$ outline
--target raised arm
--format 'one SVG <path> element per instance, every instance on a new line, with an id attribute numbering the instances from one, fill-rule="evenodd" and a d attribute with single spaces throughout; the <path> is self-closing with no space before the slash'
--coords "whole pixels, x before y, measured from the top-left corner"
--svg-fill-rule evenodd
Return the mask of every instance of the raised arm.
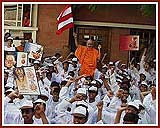
<path id="1" fill-rule="evenodd" d="M 73 35 L 75 40 L 75 46 L 78 47 L 77 35 L 74 31 Z"/>
<path id="2" fill-rule="evenodd" d="M 102 121 L 102 113 L 103 105 L 103 101 L 100 101 L 97 105 L 98 110 L 97 121 L 98 123 L 101 119 Z"/>
<path id="3" fill-rule="evenodd" d="M 98 57 L 99 61 L 101 57 L 101 45 L 99 43 L 98 48 L 99 59 Z"/>
<path id="4" fill-rule="evenodd" d="M 121 123 L 120 122 L 122 112 L 128 107 L 120 107 L 117 112 L 114 123 L 115 124 Z"/>

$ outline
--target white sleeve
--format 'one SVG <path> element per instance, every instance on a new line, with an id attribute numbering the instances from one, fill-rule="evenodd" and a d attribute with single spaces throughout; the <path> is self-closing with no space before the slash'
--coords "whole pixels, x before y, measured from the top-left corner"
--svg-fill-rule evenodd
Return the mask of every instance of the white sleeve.
<path id="1" fill-rule="evenodd" d="M 104 108 L 108 107 L 109 104 L 111 100 L 110 99 L 107 95 L 107 93 L 103 99 L 103 106 Z"/>
<path id="2" fill-rule="evenodd" d="M 6 112 L 6 109 L 8 104 L 11 99 L 7 96 L 4 98 L 4 112 Z"/>
<path id="3" fill-rule="evenodd" d="M 63 99 L 60 104 L 57 105 L 56 112 L 57 115 L 61 114 L 66 112 L 68 107 L 71 107 L 72 104 L 68 101 L 64 99 Z"/>
<path id="4" fill-rule="evenodd" d="M 109 109 L 113 111 L 117 111 L 119 107 L 122 103 L 120 99 L 118 97 L 114 96 L 111 101 L 108 107 Z"/>
<path id="5" fill-rule="evenodd" d="M 69 88 L 67 87 L 62 87 L 60 91 L 59 96 L 61 100 L 68 98 L 69 98 Z"/>
<path id="6" fill-rule="evenodd" d="M 97 124 L 104 124 L 102 120 L 101 120 L 96 123 Z"/>
<path id="7" fill-rule="evenodd" d="M 143 69 L 143 66 L 145 62 L 144 63 L 145 56 L 142 56 L 140 63 L 140 69 Z"/>

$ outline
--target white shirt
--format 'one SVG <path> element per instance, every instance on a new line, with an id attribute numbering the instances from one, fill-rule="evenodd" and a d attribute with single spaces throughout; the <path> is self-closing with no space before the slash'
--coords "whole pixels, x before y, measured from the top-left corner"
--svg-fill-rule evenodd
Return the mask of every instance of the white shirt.
<path id="1" fill-rule="evenodd" d="M 7 51 L 16 51 L 15 47 L 8 47 L 6 45 L 4 50 Z"/>
<path id="2" fill-rule="evenodd" d="M 55 118 L 55 116 L 57 116 L 55 111 L 56 107 L 56 105 L 60 103 L 60 99 L 58 102 L 54 102 L 51 95 L 50 94 L 48 101 L 46 102 L 47 106 L 46 104 L 47 108 L 46 106 L 46 112 L 45 110 L 46 116 L 50 119 L 48 120 L 53 120 L 51 119 Z"/>
<path id="3" fill-rule="evenodd" d="M 15 103 L 9 103 L 10 99 L 9 97 L 5 97 L 4 102 L 4 123 L 7 124 L 19 124 L 19 123 L 22 119 L 21 113 L 19 108 L 17 107 Z"/>
<path id="4" fill-rule="evenodd" d="M 152 96 L 150 92 L 148 95 L 144 97 L 143 104 L 148 115 L 146 115 L 146 117 L 148 121 L 149 124 L 155 124 L 156 122 L 156 112 L 157 114 L 156 107 L 156 100 L 152 100 Z"/>

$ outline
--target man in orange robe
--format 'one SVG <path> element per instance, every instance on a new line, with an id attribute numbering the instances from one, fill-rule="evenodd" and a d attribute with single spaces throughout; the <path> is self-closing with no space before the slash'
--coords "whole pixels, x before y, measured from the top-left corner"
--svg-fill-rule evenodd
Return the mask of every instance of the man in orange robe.
<path id="1" fill-rule="evenodd" d="M 97 65 L 97 61 L 100 57 L 100 46 L 98 47 L 99 49 L 99 51 L 94 48 L 93 49 L 94 42 L 93 44 L 93 40 L 89 39 L 86 44 L 86 46 L 78 45 L 76 36 L 74 33 L 74 35 L 76 46 L 78 46 L 75 52 L 75 56 L 78 58 L 81 65 L 80 71 L 80 75 L 84 75 L 85 74 L 87 76 L 92 76 L 93 78 L 95 70 Z"/>

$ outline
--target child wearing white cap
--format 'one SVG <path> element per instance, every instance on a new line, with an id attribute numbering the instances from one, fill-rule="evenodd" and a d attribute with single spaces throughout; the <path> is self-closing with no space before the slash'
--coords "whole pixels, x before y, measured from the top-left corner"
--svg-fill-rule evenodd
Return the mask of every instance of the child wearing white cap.
<path id="1" fill-rule="evenodd" d="M 123 106 L 119 107 L 119 108 L 116 114 L 114 123 L 117 124 L 118 123 L 122 124 L 124 122 L 124 118 L 126 118 L 125 115 L 128 114 L 134 114 L 138 117 L 136 118 L 139 118 L 138 114 L 139 112 L 139 104 L 138 104 L 133 101 L 134 102 L 129 102 L 128 105 Z M 128 120 L 127 121 L 128 123 Z"/>
<path id="2" fill-rule="evenodd" d="M 49 121 L 45 114 L 46 104 L 46 102 L 45 101 L 41 99 L 37 99 L 34 103 L 34 114 L 33 119 L 35 123 L 40 124 L 48 124 L 49 122 Z"/>
<path id="3" fill-rule="evenodd" d="M 21 113 L 18 107 L 18 105 L 17 107 L 13 101 L 15 98 L 18 98 L 18 92 L 16 91 L 10 90 L 10 92 L 4 99 L 4 123 L 7 124 L 19 124 L 19 123 L 21 119 Z"/>
<path id="4" fill-rule="evenodd" d="M 16 51 L 15 47 L 13 45 L 13 38 L 12 37 L 8 37 L 7 40 L 7 45 L 6 45 L 4 50 L 7 51 Z"/>
<path id="5" fill-rule="evenodd" d="M 25 100 L 22 105 L 21 108 L 20 108 L 23 120 L 22 122 L 25 124 L 34 124 L 35 123 L 33 119 L 34 112 L 33 105 L 32 101 L 30 100 Z"/>
<path id="6" fill-rule="evenodd" d="M 147 123 L 150 124 L 156 124 L 156 112 L 157 114 L 156 107 L 156 87 L 154 86 L 152 86 L 151 91 L 148 95 L 145 96 L 143 100 L 143 104 L 147 113 L 146 114 Z"/>
<path id="7" fill-rule="evenodd" d="M 94 86 L 90 86 L 92 87 L 89 87 L 88 92 L 88 97 L 87 101 L 90 106 L 94 109 L 95 112 L 97 108 L 96 106 L 99 101 L 96 100 L 96 96 L 98 95 L 98 88 Z"/>

